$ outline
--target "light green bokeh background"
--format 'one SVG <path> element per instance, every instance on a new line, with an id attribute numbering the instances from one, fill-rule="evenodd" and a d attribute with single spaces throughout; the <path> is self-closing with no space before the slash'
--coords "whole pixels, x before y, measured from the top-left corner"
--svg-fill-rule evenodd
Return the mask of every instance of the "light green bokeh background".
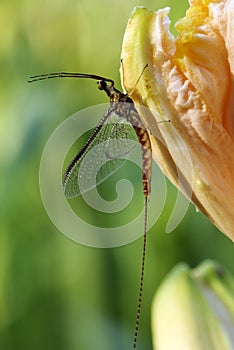
<path id="1" fill-rule="evenodd" d="M 52 0 L 48 2 L 33 0 L 10 1 L 0 2 L 0 63 L 1 67 L 0 104 L 0 171 L 1 206 L 0 219 L 0 350 L 78 350 L 130 349 L 132 344 L 140 270 L 142 239 L 120 248 L 106 250 L 83 247 L 71 241 L 58 232 L 48 218 L 41 201 L 38 182 L 40 158 L 47 139 L 58 124 L 68 116 L 85 107 L 106 101 L 106 97 L 96 89 L 95 82 L 74 80 L 55 80 L 31 85 L 27 84 L 27 77 L 33 74 L 65 70 L 100 74 L 114 79 L 119 86 L 119 69 L 122 38 L 130 13 L 134 6 L 141 5 L 156 9 L 167 6 L 172 6 L 171 17 L 173 21 L 184 15 L 187 5 L 186 1 L 177 1 L 101 0 Z M 166 220 L 172 209 L 176 192 L 170 185 L 166 206 L 159 221 L 149 232 L 143 308 L 138 349 L 151 349 L 150 318 L 150 305 L 152 297 L 162 278 L 178 261 L 185 261 L 194 266 L 204 259 L 211 258 L 218 260 L 234 272 L 233 261 L 233 243 L 223 235 L 204 217 L 191 206 L 180 226 L 170 235 L 165 235 Z"/>

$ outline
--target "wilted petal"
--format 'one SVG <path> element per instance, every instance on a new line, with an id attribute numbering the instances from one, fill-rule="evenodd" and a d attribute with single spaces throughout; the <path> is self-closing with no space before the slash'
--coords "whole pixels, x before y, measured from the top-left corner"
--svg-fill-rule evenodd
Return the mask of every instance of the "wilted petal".
<path id="1" fill-rule="evenodd" d="M 168 8 L 155 12 L 139 7 L 134 10 L 129 20 L 124 37 L 122 52 L 122 78 L 124 88 L 129 92 L 146 124 L 152 133 L 153 156 L 169 179 L 187 195 L 191 198 L 198 208 L 210 218 L 218 228 L 234 240 L 234 103 L 233 77 L 234 67 L 234 0 L 225 2 L 219 1 L 213 2 L 198 0 L 193 0 L 185 18 L 178 21 L 176 27 L 179 32 L 178 38 L 174 38 L 169 30 Z M 150 113 L 146 113 L 139 105 L 145 106 L 150 109 Z M 138 83 L 136 83 L 146 64 L 148 65 Z M 157 124 L 159 120 L 168 120 L 172 122 Z"/>

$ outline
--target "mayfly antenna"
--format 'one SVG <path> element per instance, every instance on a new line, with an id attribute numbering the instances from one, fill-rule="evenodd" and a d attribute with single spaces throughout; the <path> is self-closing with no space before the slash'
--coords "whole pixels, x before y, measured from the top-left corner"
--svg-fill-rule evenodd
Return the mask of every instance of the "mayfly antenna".
<path id="1" fill-rule="evenodd" d="M 145 70 L 148 66 L 148 64 L 145 64 L 145 65 L 142 70 L 137 80 L 138 81 L 136 81 L 134 86 L 130 92 L 127 92 L 128 96 L 131 96 L 136 88 L 136 87 L 140 80 Z M 124 72 L 123 59 L 121 59 L 121 62 L 123 74 L 124 77 Z"/>
<path id="2" fill-rule="evenodd" d="M 112 79 L 106 78 L 103 77 L 98 75 L 92 74 L 75 73 L 69 72 L 58 72 L 54 73 L 49 73 L 32 76 L 29 78 L 28 82 L 30 83 L 42 80 L 56 78 L 84 78 L 98 80 L 103 80 L 111 83 L 112 86 L 114 86 L 114 82 Z"/>

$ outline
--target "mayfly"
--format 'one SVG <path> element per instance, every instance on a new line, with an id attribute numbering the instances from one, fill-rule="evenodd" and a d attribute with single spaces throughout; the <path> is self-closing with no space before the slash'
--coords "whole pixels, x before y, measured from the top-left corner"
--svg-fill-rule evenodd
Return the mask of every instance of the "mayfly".
<path id="1" fill-rule="evenodd" d="M 143 286 L 145 263 L 146 243 L 147 221 L 147 211 L 150 192 L 152 171 L 152 152 L 150 138 L 149 134 L 143 123 L 141 118 L 136 109 L 133 102 L 128 93 L 123 93 L 116 89 L 113 79 L 108 79 L 98 75 L 77 73 L 59 72 L 61 73 L 52 73 L 34 76 L 30 77 L 29 82 L 33 82 L 46 79 L 57 78 L 84 78 L 97 80 L 98 89 L 105 91 L 105 92 L 110 99 L 110 107 L 101 119 L 89 138 L 81 150 L 77 154 L 66 169 L 63 180 L 63 189 L 67 198 L 75 197 L 80 194 L 78 186 L 78 182 L 77 178 L 80 165 L 84 158 L 91 149 L 95 145 L 102 140 L 103 135 L 102 135 L 106 125 L 113 114 L 119 118 L 124 119 L 125 123 L 131 124 L 131 129 L 134 129 L 137 138 L 141 146 L 142 160 L 142 178 L 143 192 L 145 200 L 144 239 L 143 244 L 142 261 L 140 281 L 138 301 L 135 330 L 133 344 L 133 349 L 136 349 L 139 324 L 141 310 Z M 106 146 L 108 149 L 108 137 L 110 137 L 110 127 L 105 136 L 106 142 Z M 115 127 L 119 129 L 120 125 L 117 123 Z M 142 72 L 141 76 L 147 66 L 146 65 Z"/>

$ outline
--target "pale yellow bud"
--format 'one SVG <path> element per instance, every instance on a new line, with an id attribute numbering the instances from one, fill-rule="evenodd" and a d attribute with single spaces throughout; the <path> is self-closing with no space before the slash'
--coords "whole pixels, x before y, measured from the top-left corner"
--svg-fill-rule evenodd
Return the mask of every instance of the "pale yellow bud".
<path id="1" fill-rule="evenodd" d="M 217 263 L 210 261 L 206 261 L 192 271 L 186 264 L 179 264 L 171 271 L 162 283 L 155 295 L 152 306 L 152 333 L 154 350 L 234 350 L 234 277 Z"/>

